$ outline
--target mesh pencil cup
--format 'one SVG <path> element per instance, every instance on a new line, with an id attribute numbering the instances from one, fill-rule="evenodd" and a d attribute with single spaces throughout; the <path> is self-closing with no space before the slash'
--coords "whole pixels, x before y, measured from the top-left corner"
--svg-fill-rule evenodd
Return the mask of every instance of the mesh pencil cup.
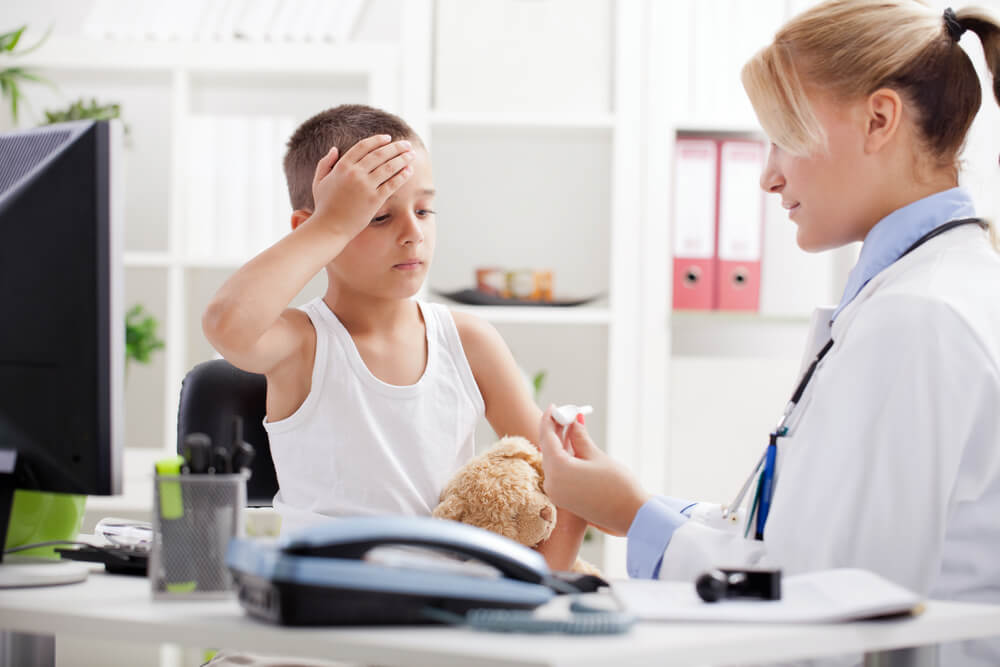
<path id="1" fill-rule="evenodd" d="M 225 562 L 226 549 L 231 538 L 244 535 L 243 517 L 246 500 L 246 481 L 250 474 L 196 474 L 169 476 L 156 475 L 154 479 L 154 540 L 148 572 L 154 598 L 211 598 L 228 597 L 234 584 Z"/>

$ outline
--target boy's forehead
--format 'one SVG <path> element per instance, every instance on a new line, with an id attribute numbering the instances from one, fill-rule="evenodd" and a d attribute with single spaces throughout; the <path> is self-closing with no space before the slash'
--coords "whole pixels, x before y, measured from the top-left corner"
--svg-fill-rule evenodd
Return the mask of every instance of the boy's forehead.
<path id="1" fill-rule="evenodd" d="M 415 158 L 410 165 L 414 172 L 403 186 L 389 197 L 387 201 L 397 200 L 403 198 L 432 197 L 437 193 L 433 183 L 433 176 L 428 155 L 425 150 L 417 149 Z"/>

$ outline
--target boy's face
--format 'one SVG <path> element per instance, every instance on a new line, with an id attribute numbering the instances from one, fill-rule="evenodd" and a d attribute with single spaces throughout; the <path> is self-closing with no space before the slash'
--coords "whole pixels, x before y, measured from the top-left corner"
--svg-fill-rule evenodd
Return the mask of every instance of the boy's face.
<path id="1" fill-rule="evenodd" d="M 412 175 L 378 210 L 369 225 L 351 241 L 329 266 L 342 287 L 377 298 L 394 299 L 409 298 L 417 292 L 426 277 L 434 252 L 436 236 L 433 178 L 429 155 L 425 149 L 415 144 L 414 149 L 415 156 L 411 163 Z"/>

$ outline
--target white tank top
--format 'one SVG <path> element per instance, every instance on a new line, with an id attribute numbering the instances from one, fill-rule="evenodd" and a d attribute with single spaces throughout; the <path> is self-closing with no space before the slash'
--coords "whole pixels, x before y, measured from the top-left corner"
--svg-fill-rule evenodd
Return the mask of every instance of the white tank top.
<path id="1" fill-rule="evenodd" d="M 289 418 L 265 423 L 280 489 L 273 504 L 282 517 L 282 534 L 331 517 L 386 514 L 429 515 L 438 502 L 441 490 L 454 473 L 474 455 L 474 428 L 484 413 L 484 404 L 450 313 L 444 305 L 418 302 L 426 327 L 427 359 L 424 373 L 414 385 L 394 386 L 377 379 L 366 366 L 349 333 L 321 297 L 303 306 L 317 333 L 311 389 L 301 406 Z"/>

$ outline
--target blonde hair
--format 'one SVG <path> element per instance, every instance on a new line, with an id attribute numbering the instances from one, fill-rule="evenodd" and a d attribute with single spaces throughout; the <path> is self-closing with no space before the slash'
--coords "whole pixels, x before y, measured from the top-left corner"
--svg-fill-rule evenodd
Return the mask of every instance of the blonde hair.
<path id="1" fill-rule="evenodd" d="M 829 0 L 791 19 L 776 33 L 773 43 L 758 52 L 742 69 L 742 82 L 763 129 L 775 144 L 792 155 L 807 156 L 825 148 L 828 141 L 806 95 L 804 82 L 812 83 L 838 98 L 847 100 L 860 99 L 883 87 L 896 90 L 908 106 L 929 156 L 941 165 L 957 170 L 958 162 L 969 128 L 981 105 L 982 90 L 972 62 L 951 31 L 969 29 L 979 36 L 993 80 L 993 95 L 1000 104 L 1000 23 L 983 9 L 967 8 L 954 14 L 957 25 L 949 26 L 943 14 L 916 0 Z M 1000 250 L 1000 242 L 994 232 L 994 243 Z"/>

